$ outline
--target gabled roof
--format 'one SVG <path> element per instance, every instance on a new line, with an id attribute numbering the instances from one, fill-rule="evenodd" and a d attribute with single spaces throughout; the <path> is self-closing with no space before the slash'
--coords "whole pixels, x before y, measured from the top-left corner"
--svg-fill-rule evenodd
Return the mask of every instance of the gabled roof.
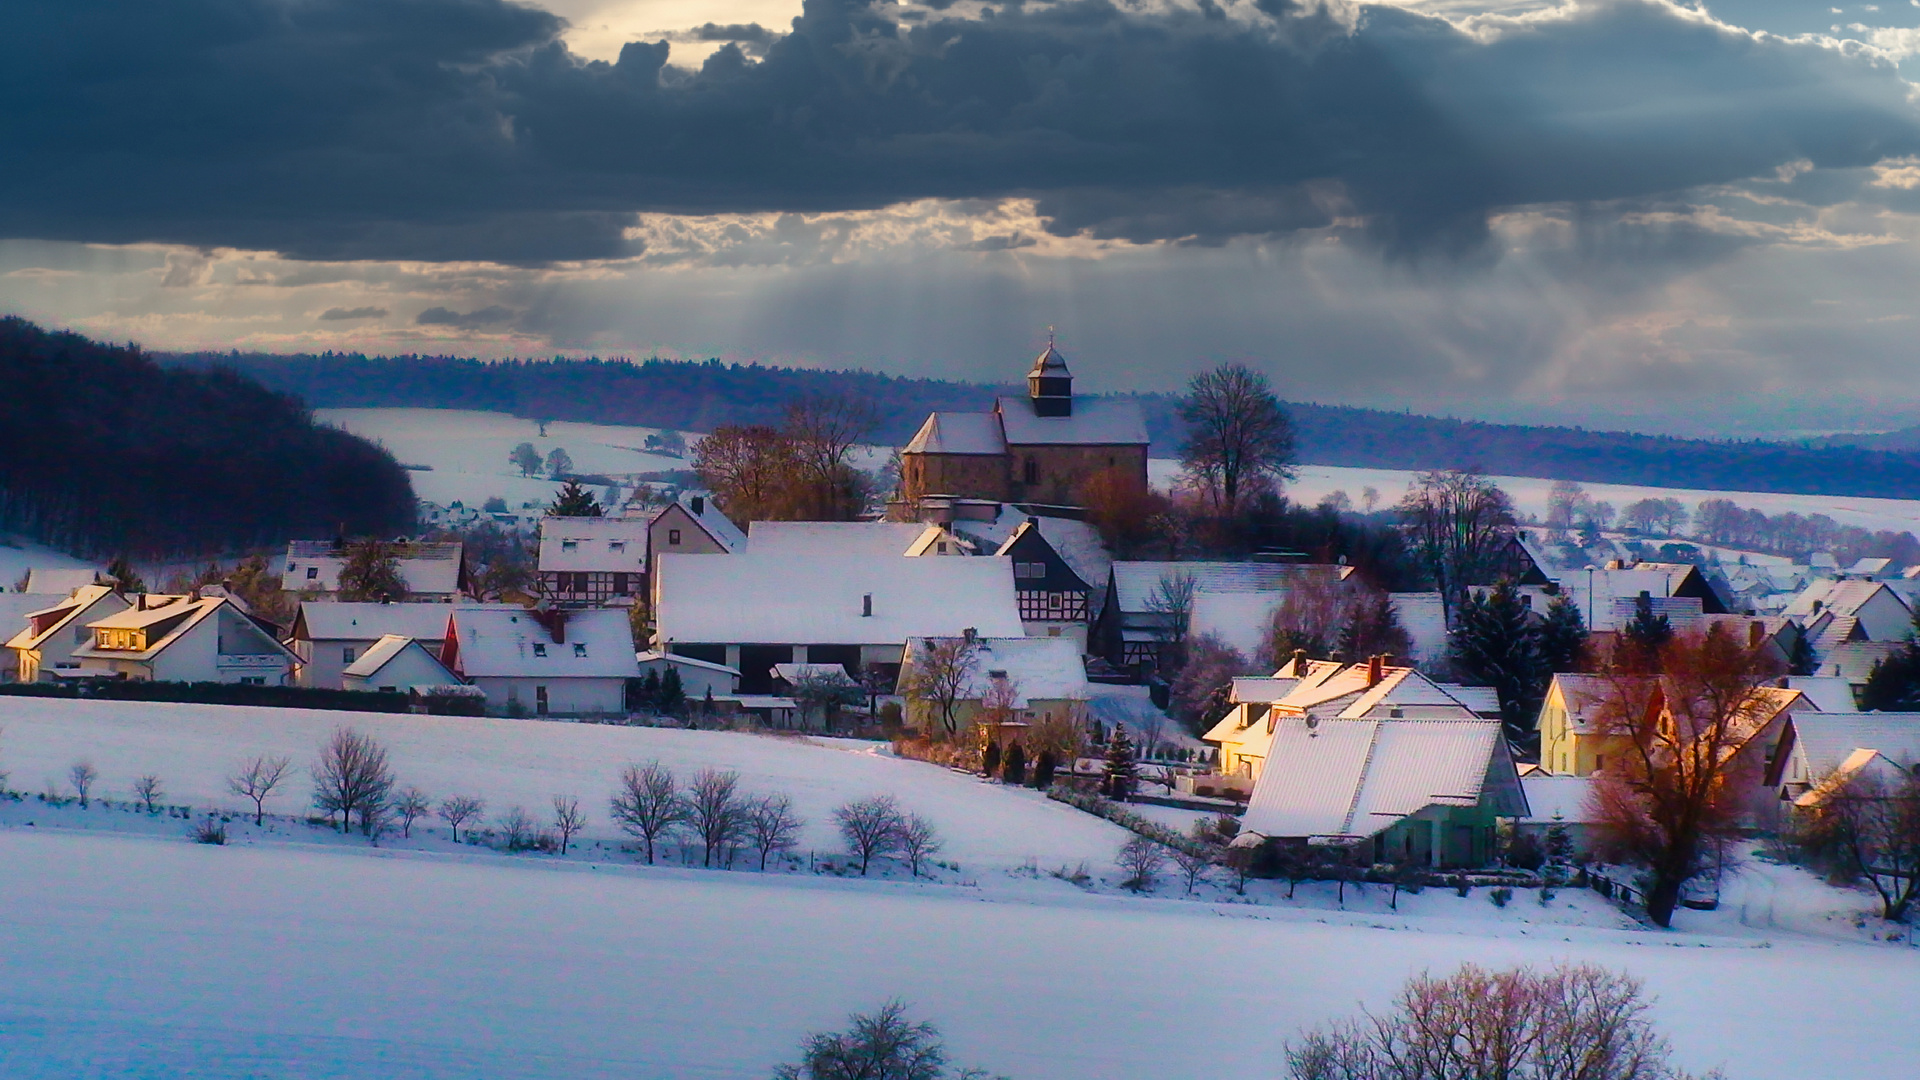
<path id="1" fill-rule="evenodd" d="M 1804 712 L 1791 717 L 1795 754 L 1802 756 L 1810 775 L 1818 781 L 1832 774 L 1858 749 L 1873 750 L 1900 764 L 1910 766 L 1920 762 L 1920 713 L 1826 713 Z"/>
<path id="2" fill-rule="evenodd" d="M 32 567 L 28 569 L 27 592 L 38 594 L 68 594 L 78 589 L 93 586 L 100 578 L 98 572 L 91 568 L 60 568 Z"/>
<path id="3" fill-rule="evenodd" d="M 463 545 L 459 542 L 424 542 L 406 541 L 393 544 L 400 573 L 410 592 L 425 594 L 458 594 Z M 332 541 L 291 541 L 282 568 L 285 588 L 296 593 L 305 587 L 327 592 L 337 591 L 339 574 L 345 563 L 346 547 Z M 318 575 L 309 581 L 304 575 L 308 567 L 318 568 Z"/>
<path id="4" fill-rule="evenodd" d="M 5 647 L 19 649 L 37 649 L 52 636 L 70 625 L 75 618 L 87 613 L 100 602 L 116 595 L 111 587 L 89 584 L 74 590 L 72 594 L 44 607 L 24 613 L 29 624 L 8 639 Z M 36 633 L 35 625 L 41 627 Z"/>
<path id="5" fill-rule="evenodd" d="M 294 640 L 375 640 L 390 634 L 418 640 L 436 642 L 444 639 L 452 605 L 425 603 L 384 604 L 367 602 L 308 601 L 300 604 L 291 634 Z M 494 605 L 518 610 L 516 605 Z"/>
<path id="6" fill-rule="evenodd" d="M 454 684 L 460 681 L 450 672 L 446 671 L 434 654 L 414 639 L 398 635 L 386 635 L 381 638 L 353 663 L 344 669 L 343 675 L 370 680 L 375 680 L 381 670 L 404 653 L 417 650 L 421 656 L 438 668 L 444 677 L 435 679 L 433 685 Z"/>
<path id="7" fill-rule="evenodd" d="M 645 650 L 636 654 L 636 660 L 641 664 L 660 662 L 685 666 L 707 671 L 739 677 L 741 673 L 738 669 L 723 664 L 656 650 Z"/>
<path id="8" fill-rule="evenodd" d="M 748 543 L 747 536 L 716 505 L 711 494 L 683 493 L 678 502 L 679 509 L 687 515 L 720 546 L 728 552 L 736 554 L 745 550 Z"/>
<path id="9" fill-rule="evenodd" d="M 1473 807 L 1484 797 L 1506 793 L 1489 789 L 1489 780 L 1511 789 L 1510 805 L 1499 808 L 1516 817 L 1526 812 L 1513 770 L 1499 722 L 1482 720 L 1363 720 L 1315 723 L 1301 718 L 1281 718 L 1243 821 L 1243 830 L 1273 838 L 1330 837 L 1367 838 L 1430 806 Z"/>
<path id="10" fill-rule="evenodd" d="M 1098 593 L 1105 590 L 1113 560 L 1096 528 L 1085 521 L 1040 515 L 1038 519 L 1042 536 L 1077 575 Z M 957 520 L 952 527 L 960 536 L 978 540 L 983 550 L 993 550 L 1004 544 L 1032 515 L 1013 504 L 1002 504 L 994 521 Z"/>
<path id="11" fill-rule="evenodd" d="M 1900 642 L 1849 641 L 1835 646 L 1820 657 L 1815 675 L 1843 678 L 1855 685 L 1864 684 L 1875 665 L 1905 648 L 1906 643 Z"/>
<path id="12" fill-rule="evenodd" d="M 1864 641 L 1866 637 L 1857 616 L 1837 614 L 1823 611 L 1815 623 L 1808 628 L 1810 632 L 1809 644 L 1816 656 L 1824 656 L 1838 646 L 1850 641 Z"/>
<path id="13" fill-rule="evenodd" d="M 752 551 L 727 559 L 675 554 L 659 556 L 658 635 L 661 642 L 793 644 L 900 644 L 913 637 L 954 636 L 969 627 L 988 637 L 1022 636 L 1011 565 L 1006 560 L 982 558 L 872 558 L 864 555 L 762 554 Z"/>
<path id="14" fill-rule="evenodd" d="M 1314 576 L 1343 580 L 1352 574 L 1352 567 L 1327 564 L 1298 564 L 1246 561 L 1114 561 L 1110 569 L 1116 592 L 1114 599 L 1123 613 L 1147 612 L 1152 597 L 1163 579 L 1184 575 L 1193 579 L 1197 592 L 1272 592 L 1284 590 L 1290 582 Z"/>
<path id="15" fill-rule="evenodd" d="M 931 555 L 978 555 L 975 542 L 964 537 L 941 525 L 929 524 L 922 527 L 922 531 L 907 548 L 905 554 L 910 557 L 919 557 Z M 939 547 L 946 544 L 945 551 Z"/>
<path id="16" fill-rule="evenodd" d="M 1080 397 L 1074 398 L 1072 415 L 1060 417 L 1042 417 L 1035 414 L 1031 399 L 1018 397 L 1000 397 L 995 404 L 1006 446 L 1043 445 L 1089 445 L 1146 446 L 1149 442 L 1143 411 L 1136 401 Z"/>
<path id="17" fill-rule="evenodd" d="M 999 673 L 1012 684 L 1015 695 L 1014 708 L 1026 708 L 1032 700 L 1089 700 L 1093 693 L 1086 678 L 1084 659 L 1072 639 L 1049 637 L 999 637 L 978 639 L 974 654 L 974 665 L 960 697 L 970 700 L 984 698 Z M 925 638 L 908 642 L 907 667 L 926 646 Z"/>
<path id="18" fill-rule="evenodd" d="M 908 454 L 1002 455 L 1008 452 L 999 417 L 992 413 L 932 412 L 902 452 Z"/>
<path id="19" fill-rule="evenodd" d="M 1588 804 L 1593 781 L 1587 777 L 1554 775 L 1535 773 L 1520 778 L 1520 784 L 1526 796 L 1530 813 L 1522 820 L 1527 824 L 1548 825 L 1558 821 L 1567 824 L 1584 824 L 1596 819 Z"/>
<path id="20" fill-rule="evenodd" d="M 558 572 L 598 571 L 639 573 L 645 571 L 650 522 L 637 518 L 595 517 L 548 517 L 540 519 L 538 567 L 541 571 Z"/>
<path id="21" fill-rule="evenodd" d="M 748 527 L 748 551 L 756 555 L 858 555 L 874 558 L 905 557 L 909 549 L 927 528 L 917 523 L 860 522 L 754 521 Z"/>
<path id="22" fill-rule="evenodd" d="M 1229 699 L 1232 703 L 1270 703 L 1283 699 L 1300 680 L 1291 676 L 1272 676 L 1268 677 L 1232 677 Z"/>
<path id="23" fill-rule="evenodd" d="M 1851 713 L 1859 711 L 1849 682 L 1843 678 L 1827 676 L 1793 676 L 1788 679 L 1788 687 L 1800 692 L 1815 711 L 1823 713 Z"/>
<path id="24" fill-rule="evenodd" d="M 1868 580 L 1820 580 L 1811 581 L 1783 610 L 1782 614 L 1797 618 L 1804 618 L 1816 614 L 1816 603 L 1819 611 L 1832 611 L 1840 615 L 1857 616 L 1864 605 L 1883 589 L 1898 600 L 1900 595 L 1885 583 Z"/>
<path id="25" fill-rule="evenodd" d="M 186 596 L 149 595 L 145 599 L 149 607 L 133 607 L 87 624 L 90 629 L 161 629 L 161 636 L 149 639 L 147 648 L 143 650 L 96 648 L 90 644 L 74 650 L 75 657 L 143 661 L 153 659 L 182 639 L 197 626 L 216 616 L 224 608 L 232 612 L 235 626 L 252 633 L 292 662 L 297 662 L 296 656 L 225 596 L 208 597 L 196 600 Z"/>
<path id="26" fill-rule="evenodd" d="M 628 615 L 624 610 L 609 609 L 540 613 L 532 610 L 476 605 L 451 605 L 453 635 L 442 648 L 442 662 L 469 679 L 491 677 L 608 678 L 637 676 L 639 671 Z M 541 620 L 562 620 L 561 641 Z M 672 556 L 681 560 L 699 556 Z"/>
<path id="27" fill-rule="evenodd" d="M 1388 601 L 1401 625 L 1410 638 L 1415 654 L 1411 659 L 1423 662 L 1434 662 L 1447 655 L 1449 643 L 1445 607 L 1440 592 L 1401 592 L 1388 594 Z"/>

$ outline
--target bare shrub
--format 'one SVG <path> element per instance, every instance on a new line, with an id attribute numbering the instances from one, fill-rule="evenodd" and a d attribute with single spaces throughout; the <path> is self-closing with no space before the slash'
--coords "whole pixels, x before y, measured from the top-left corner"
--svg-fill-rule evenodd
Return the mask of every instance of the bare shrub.
<path id="1" fill-rule="evenodd" d="M 847 1032 L 816 1033 L 803 1043 L 800 1063 L 777 1066 L 772 1080 L 976 1080 L 985 1080 L 986 1074 L 978 1069 L 949 1070 L 949 1059 L 937 1028 L 926 1020 L 916 1023 L 907 1018 L 905 1004 L 892 1000 L 870 1015 L 855 1015 L 849 1018 L 850 1026 Z"/>
<path id="2" fill-rule="evenodd" d="M 749 805 L 747 825 L 751 840 L 759 858 L 760 869 L 765 871 L 770 856 L 789 850 L 796 844 L 805 822 L 793 812 L 791 800 L 787 795 L 776 793 L 756 799 Z"/>
<path id="3" fill-rule="evenodd" d="M 264 816 L 264 802 L 281 784 L 289 772 L 291 761 L 286 757 L 257 756 L 242 764 L 241 768 L 226 780 L 229 790 L 254 802 L 256 826 L 262 825 Z"/>
<path id="4" fill-rule="evenodd" d="M 145 810 L 149 813 L 154 812 L 157 803 L 164 793 L 164 789 L 157 775 L 147 774 L 140 777 L 134 784 L 134 793 L 141 801 Z"/>
<path id="5" fill-rule="evenodd" d="M 1132 837 L 1122 845 L 1116 857 L 1116 865 L 1127 875 L 1122 884 L 1126 888 L 1138 892 L 1150 889 L 1166 863 L 1168 848 L 1143 836 Z"/>
<path id="6" fill-rule="evenodd" d="M 467 821 L 475 818 L 484 811 L 485 803 L 483 799 L 471 796 L 451 796 L 441 802 L 438 812 L 440 818 L 449 824 L 452 838 L 456 844 L 459 840 L 458 832 L 461 826 Z"/>
<path id="7" fill-rule="evenodd" d="M 639 765 L 629 764 L 623 771 L 618 788 L 610 800 L 611 814 L 622 829 L 643 842 L 647 864 L 655 862 L 655 846 L 687 819 L 688 810 L 671 769 L 655 760 Z"/>
<path id="8" fill-rule="evenodd" d="M 1668 1045 L 1645 1017 L 1650 1005 L 1637 979 L 1592 965 L 1561 965 L 1541 974 L 1525 968 L 1495 973 L 1469 964 L 1443 979 L 1422 975 L 1410 980 L 1389 1012 L 1343 1021 L 1313 1031 L 1286 1049 L 1293 1080 L 1401 1080 L 1412 1077 L 1524 1077 L 1528 1080 L 1684 1080 L 1688 1075 L 1670 1066 Z"/>
<path id="9" fill-rule="evenodd" d="M 498 823 L 501 833 L 501 843 L 505 850 L 512 852 L 532 850 L 538 846 L 538 835 L 535 821 L 523 807 L 515 806 L 499 818 Z"/>
<path id="10" fill-rule="evenodd" d="M 224 847 L 228 839 L 225 824 L 217 815 L 210 814 L 207 818 L 196 823 L 189 831 L 189 836 L 197 843 Z"/>
<path id="11" fill-rule="evenodd" d="M 862 876 L 866 875 L 873 858 L 892 854 L 900 849 L 901 834 L 906 822 L 897 801 L 891 795 L 880 795 L 846 803 L 834 811 L 834 817 L 851 853 L 860 859 Z"/>
<path id="12" fill-rule="evenodd" d="M 386 749 L 371 737 L 349 728 L 342 728 L 335 731 L 312 769 L 315 784 L 314 803 L 330 817 L 339 814 L 343 833 L 350 828 L 354 816 L 358 814 L 363 834 L 371 836 L 388 809 L 395 779 L 389 764 Z"/>
<path id="13" fill-rule="evenodd" d="M 707 768 L 696 774 L 686 796 L 689 824 L 704 845 L 704 866 L 712 867 L 716 854 L 728 857 L 731 850 L 747 833 L 747 806 L 738 789 L 739 774 Z"/>
<path id="14" fill-rule="evenodd" d="M 915 812 L 907 817 L 899 833 L 899 849 L 908 861 L 912 875 L 918 877 L 925 862 L 944 848 L 944 842 L 933 823 Z"/>
<path id="15" fill-rule="evenodd" d="M 425 792 L 416 786 L 409 786 L 401 791 L 393 801 L 392 810 L 400 821 L 404 838 L 410 838 L 410 829 L 414 821 L 429 814 L 432 808 L 432 801 Z"/>
<path id="16" fill-rule="evenodd" d="M 98 777 L 97 769 L 88 761 L 83 760 L 71 766 L 68 775 L 69 782 L 75 791 L 80 805 L 83 809 L 89 807 L 90 791 Z"/>
<path id="17" fill-rule="evenodd" d="M 559 853 L 563 856 L 567 854 L 573 837 L 579 833 L 584 827 L 586 819 L 580 808 L 578 798 L 556 795 L 552 799 L 554 813 L 553 826 L 559 838 Z"/>
<path id="18" fill-rule="evenodd" d="M 1185 895 L 1191 895 L 1199 882 L 1205 879 L 1219 856 L 1214 850 L 1197 845 L 1169 847 L 1169 855 L 1184 884 Z M 1206 822 L 1195 822 L 1196 826 L 1201 826 L 1194 832 L 1202 832 L 1206 826 Z"/>

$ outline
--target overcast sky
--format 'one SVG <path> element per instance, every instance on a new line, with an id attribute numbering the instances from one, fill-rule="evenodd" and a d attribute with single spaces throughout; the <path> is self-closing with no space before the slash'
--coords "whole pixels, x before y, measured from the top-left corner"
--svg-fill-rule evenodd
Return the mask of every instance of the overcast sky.
<path id="1" fill-rule="evenodd" d="M 1769 0 L 1687 7 L 1652 2 L 1336 4 L 1285 0 L 794 2 L 778 0 L 323 0 L 67 0 L 10 11 L 0 47 L 0 310 L 154 348 L 712 357 L 980 379 L 1016 378 L 1054 325 L 1084 387 L 1168 389 L 1222 357 L 1253 362 L 1290 397 L 1451 413 L 1741 434 L 1887 428 L 1920 422 L 1913 316 L 1920 250 L 1920 0 L 1839 6 Z"/>

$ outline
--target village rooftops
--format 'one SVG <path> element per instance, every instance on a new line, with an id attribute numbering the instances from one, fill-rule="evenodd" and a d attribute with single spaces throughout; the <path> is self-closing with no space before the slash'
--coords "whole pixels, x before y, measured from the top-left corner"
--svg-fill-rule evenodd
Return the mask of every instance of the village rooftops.
<path id="1" fill-rule="evenodd" d="M 683 493 L 678 502 L 679 507 L 686 513 L 720 546 L 730 553 L 740 553 L 748 548 L 748 536 L 718 508 L 710 494 Z"/>
<path id="2" fill-rule="evenodd" d="M 876 558 L 903 557 L 928 528 L 918 523 L 869 522 L 812 522 L 754 521 L 748 528 L 748 551 L 754 555 L 858 555 Z"/>
<path id="3" fill-rule="evenodd" d="M 90 584 L 76 589 L 71 595 L 49 606 L 26 613 L 27 625 L 6 642 L 6 647 L 17 649 L 36 649 L 76 617 L 92 605 L 114 593 L 110 587 Z"/>
<path id="4" fill-rule="evenodd" d="M 395 634 L 390 634 L 381 637 L 358 659 L 344 669 L 344 675 L 366 678 L 373 676 L 383 666 L 415 642 L 413 638 Z"/>
<path id="5" fill-rule="evenodd" d="M 974 652 L 975 663 L 962 698 L 982 698 L 995 681 L 1003 679 L 1012 685 L 1015 695 L 1014 708 L 1027 708 L 1030 701 L 1074 700 L 1085 701 L 1091 697 L 1091 687 L 1085 676 L 1085 665 L 1080 651 L 1071 639 L 1046 637 L 980 638 Z"/>
<path id="6" fill-rule="evenodd" d="M 463 546 L 460 542 L 425 542 L 399 540 L 391 543 L 392 552 L 409 592 L 422 595 L 453 596 L 458 593 Z M 338 591 L 338 577 L 345 564 L 350 545 L 339 541 L 291 541 L 288 546 L 282 577 L 285 590 L 296 593 L 307 590 L 330 593 Z"/>
<path id="7" fill-rule="evenodd" d="M 848 644 L 899 645 L 914 637 L 953 636 L 970 627 L 986 638 L 1022 636 L 1012 570 L 1007 560 L 983 558 L 874 558 L 863 555 L 796 554 L 766 555 L 750 551 L 728 559 L 663 554 L 659 560 L 658 642 L 666 643 Z"/>
<path id="8" fill-rule="evenodd" d="M 229 608 L 251 638 L 292 662 L 296 657 L 223 595 L 198 599 L 184 595 L 149 594 L 137 598 L 137 606 L 86 624 L 94 633 L 93 643 L 74 650 L 75 657 L 106 660 L 147 660 L 156 656 L 201 623 L 216 615 L 222 607 Z"/>

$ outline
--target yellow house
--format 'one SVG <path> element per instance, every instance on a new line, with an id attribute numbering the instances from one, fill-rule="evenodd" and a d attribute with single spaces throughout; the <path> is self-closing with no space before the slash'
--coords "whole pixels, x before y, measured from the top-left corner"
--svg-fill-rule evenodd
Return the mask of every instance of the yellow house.
<path id="1" fill-rule="evenodd" d="M 1556 673 L 1543 702 L 1537 726 L 1540 736 L 1540 768 L 1548 774 L 1585 777 L 1604 769 L 1610 760 L 1617 762 L 1626 745 L 1623 735 L 1607 734 L 1599 721 L 1599 711 L 1610 690 L 1609 677 Z M 1754 726 L 1739 753 L 1746 762 L 1743 767 L 1764 768 L 1778 743 L 1785 718 L 1795 712 L 1820 712 L 1822 707 L 1803 690 L 1784 687 L 1764 687 L 1755 692 L 1759 698 L 1746 721 Z"/>

